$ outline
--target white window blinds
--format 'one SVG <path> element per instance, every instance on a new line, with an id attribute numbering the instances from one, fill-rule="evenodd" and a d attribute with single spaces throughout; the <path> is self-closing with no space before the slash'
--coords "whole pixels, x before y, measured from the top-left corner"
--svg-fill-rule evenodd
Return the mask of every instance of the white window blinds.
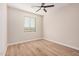
<path id="1" fill-rule="evenodd" d="M 35 17 L 25 17 L 24 24 L 24 32 L 35 32 L 36 30 L 36 21 Z"/>

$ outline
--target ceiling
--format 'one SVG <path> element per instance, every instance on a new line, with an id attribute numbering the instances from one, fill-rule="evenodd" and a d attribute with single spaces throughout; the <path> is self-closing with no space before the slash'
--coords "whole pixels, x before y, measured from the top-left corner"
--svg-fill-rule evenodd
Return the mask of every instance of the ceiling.
<path id="1" fill-rule="evenodd" d="M 31 12 L 37 14 L 44 15 L 46 13 L 42 10 L 38 11 L 40 12 L 34 12 L 40 8 L 34 7 L 32 6 L 40 6 L 42 4 L 40 3 L 8 3 L 8 6 L 11 7 L 17 8 L 23 10 Z M 44 4 L 47 5 L 54 4 L 55 6 L 56 7 L 47 8 L 47 10 L 50 9 L 54 10 L 52 9 L 63 7 L 69 5 L 68 3 L 48 3 Z M 48 12 L 49 12 L 49 11 L 48 10 Z"/>

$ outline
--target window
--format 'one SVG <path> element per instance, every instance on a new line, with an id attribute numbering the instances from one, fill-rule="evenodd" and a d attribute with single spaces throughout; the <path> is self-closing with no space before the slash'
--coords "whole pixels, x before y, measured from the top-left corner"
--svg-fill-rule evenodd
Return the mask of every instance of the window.
<path id="1" fill-rule="evenodd" d="M 36 21 L 35 17 L 25 17 L 24 24 L 24 32 L 35 32 L 36 30 Z"/>

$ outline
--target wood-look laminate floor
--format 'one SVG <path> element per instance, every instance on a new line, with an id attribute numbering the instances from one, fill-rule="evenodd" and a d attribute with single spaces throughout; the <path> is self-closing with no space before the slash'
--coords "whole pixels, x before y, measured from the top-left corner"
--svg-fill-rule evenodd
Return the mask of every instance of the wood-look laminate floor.
<path id="1" fill-rule="evenodd" d="M 6 56 L 79 56 L 79 51 L 74 49 L 69 48 L 55 43 L 47 41 L 48 40 L 35 40 L 37 41 L 33 41 L 19 44 L 8 46 L 7 53 L 6 51 Z"/>

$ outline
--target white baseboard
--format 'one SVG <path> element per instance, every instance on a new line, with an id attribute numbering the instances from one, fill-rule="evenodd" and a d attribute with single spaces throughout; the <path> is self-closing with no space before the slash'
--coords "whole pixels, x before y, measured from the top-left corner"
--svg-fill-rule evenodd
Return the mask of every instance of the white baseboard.
<path id="1" fill-rule="evenodd" d="M 7 45 L 1 53 L 0 51 L 0 56 L 5 56 L 7 49 Z"/>
<path id="2" fill-rule="evenodd" d="M 67 44 L 62 43 L 57 41 L 51 40 L 52 39 L 42 38 L 49 41 L 54 42 L 61 45 L 74 49 L 79 50 L 79 48 L 71 46 Z M 10 45 L 13 45 L 21 43 L 33 41 L 43 39 L 41 38 L 37 39 L 34 39 L 23 41 L 16 42 L 12 43 L 8 43 L 8 47 Z"/>
<path id="3" fill-rule="evenodd" d="M 7 47 L 8 47 L 7 44 L 3 53 L 3 57 L 4 56 L 6 55 Z"/>
<path id="4" fill-rule="evenodd" d="M 27 40 L 21 41 L 10 43 L 8 43 L 8 47 L 10 45 L 20 44 L 21 43 L 33 41 L 42 39 L 43 38 L 39 38 L 35 39 Z"/>
<path id="5" fill-rule="evenodd" d="M 67 44 L 66 44 L 56 41 L 49 39 L 46 38 L 45 40 L 46 40 L 57 43 L 58 44 L 71 48 L 77 50 L 79 50 L 79 48 L 72 46 L 71 46 Z"/>

